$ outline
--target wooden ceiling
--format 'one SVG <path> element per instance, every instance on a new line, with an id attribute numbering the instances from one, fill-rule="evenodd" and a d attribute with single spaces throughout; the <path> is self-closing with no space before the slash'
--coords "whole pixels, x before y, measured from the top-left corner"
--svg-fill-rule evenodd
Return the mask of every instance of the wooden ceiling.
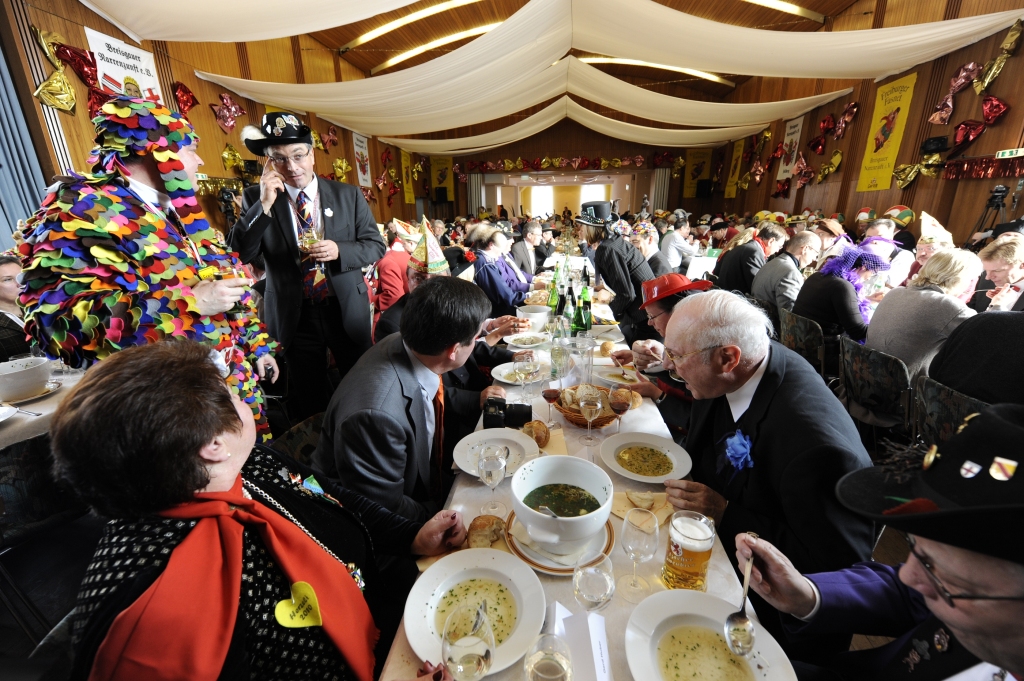
<path id="1" fill-rule="evenodd" d="M 414 22 L 347 51 L 343 58 L 368 75 L 372 68 L 412 48 L 458 32 L 505 20 L 525 5 L 528 0 L 482 0 Z M 661 4 L 702 18 L 746 27 L 785 31 L 817 31 L 823 27 L 821 23 L 740 0 L 655 0 Z M 596 68 L 638 86 L 672 96 L 709 101 L 720 101 L 733 91 L 732 87 L 680 73 L 647 67 L 595 64 Z M 411 13 L 439 4 L 443 0 L 422 0 L 406 7 L 352 24 L 314 33 L 313 37 L 332 49 L 338 49 L 365 33 Z M 648 27 L 630 25 L 629 16 L 622 17 L 623 40 L 662 40 L 668 43 L 681 41 L 691 50 L 742 49 L 742 46 L 704 45 L 694 36 L 659 35 Z M 795 4 L 830 17 L 839 14 L 857 0 L 794 0 Z M 472 38 L 449 44 L 405 61 L 378 74 L 390 73 L 424 63 L 470 42 Z M 472 134 L 503 127 L 543 108 L 544 104 L 508 117 L 473 127 Z M 608 116 L 637 123 L 643 121 L 581 101 L 585 105 Z M 467 135 L 469 130 L 450 130 L 421 137 L 450 138 Z M 741 74 L 718 74 L 738 85 L 749 79 Z M 572 50 L 577 57 L 597 56 Z M 658 124 L 654 127 L 671 127 Z"/>

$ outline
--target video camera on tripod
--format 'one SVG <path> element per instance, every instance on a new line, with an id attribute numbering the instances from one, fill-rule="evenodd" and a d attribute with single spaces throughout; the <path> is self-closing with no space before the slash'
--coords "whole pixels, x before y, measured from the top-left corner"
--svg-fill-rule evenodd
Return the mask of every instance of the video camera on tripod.
<path id="1" fill-rule="evenodd" d="M 972 238 L 975 234 L 990 231 L 994 225 L 1007 222 L 1006 213 L 1005 199 L 1009 193 L 1009 189 L 1006 185 L 998 184 L 992 190 L 990 196 L 986 203 L 981 216 L 975 228 L 964 243 L 962 248 L 980 248 L 980 241 L 972 245 Z"/>

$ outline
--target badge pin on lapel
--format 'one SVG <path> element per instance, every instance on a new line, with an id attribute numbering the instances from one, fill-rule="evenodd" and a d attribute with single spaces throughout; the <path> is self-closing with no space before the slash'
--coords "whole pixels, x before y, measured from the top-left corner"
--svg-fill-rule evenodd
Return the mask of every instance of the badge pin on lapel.
<path id="1" fill-rule="evenodd" d="M 989 473 L 992 478 L 1001 481 L 1009 481 L 1014 476 L 1018 462 L 1000 457 L 995 457 L 989 469 Z"/>
<path id="2" fill-rule="evenodd" d="M 964 462 L 960 469 L 960 475 L 964 478 L 970 479 L 974 477 L 982 470 L 982 466 L 969 460 Z"/>

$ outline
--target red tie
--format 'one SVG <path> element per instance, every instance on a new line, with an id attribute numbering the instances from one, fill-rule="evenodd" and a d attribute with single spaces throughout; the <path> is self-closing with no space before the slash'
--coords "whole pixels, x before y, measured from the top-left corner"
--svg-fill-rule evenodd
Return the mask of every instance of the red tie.
<path id="1" fill-rule="evenodd" d="M 444 414 L 444 391 L 443 376 L 439 376 L 439 383 L 437 392 L 434 397 L 433 402 L 435 426 L 434 433 L 434 438 L 431 456 L 431 468 L 433 472 L 431 479 L 431 494 L 435 503 L 442 505 L 445 500 L 443 496 L 444 480 L 443 461 L 444 463 L 443 444 Z"/>

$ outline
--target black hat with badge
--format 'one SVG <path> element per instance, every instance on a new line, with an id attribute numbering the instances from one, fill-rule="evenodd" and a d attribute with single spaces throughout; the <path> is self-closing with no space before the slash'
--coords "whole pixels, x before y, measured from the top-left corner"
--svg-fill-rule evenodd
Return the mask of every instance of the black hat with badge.
<path id="1" fill-rule="evenodd" d="M 268 112 L 263 116 L 262 123 L 258 128 L 254 126 L 245 126 L 240 134 L 242 140 L 248 150 L 259 156 L 266 156 L 266 147 L 279 145 L 302 144 L 312 144 L 312 138 L 311 129 L 303 123 L 296 115 L 285 112 Z"/>
<path id="2" fill-rule="evenodd" d="M 912 466 L 884 465 L 858 470 L 845 475 L 837 484 L 836 493 L 840 502 L 854 512 L 908 533 L 953 546 L 1024 565 L 1024 544 L 1020 535 L 1024 522 L 1024 471 L 1018 471 L 1018 465 L 1024 462 L 1024 405 L 1001 404 L 987 407 L 977 414 L 969 416 L 949 440 L 929 449 L 921 463 L 918 457 Z"/>
<path id="3" fill-rule="evenodd" d="M 618 221 L 618 216 L 613 217 L 612 208 L 612 203 L 609 201 L 593 201 L 582 204 L 580 214 L 575 218 L 575 222 L 591 226 L 604 226 L 606 223 Z"/>

